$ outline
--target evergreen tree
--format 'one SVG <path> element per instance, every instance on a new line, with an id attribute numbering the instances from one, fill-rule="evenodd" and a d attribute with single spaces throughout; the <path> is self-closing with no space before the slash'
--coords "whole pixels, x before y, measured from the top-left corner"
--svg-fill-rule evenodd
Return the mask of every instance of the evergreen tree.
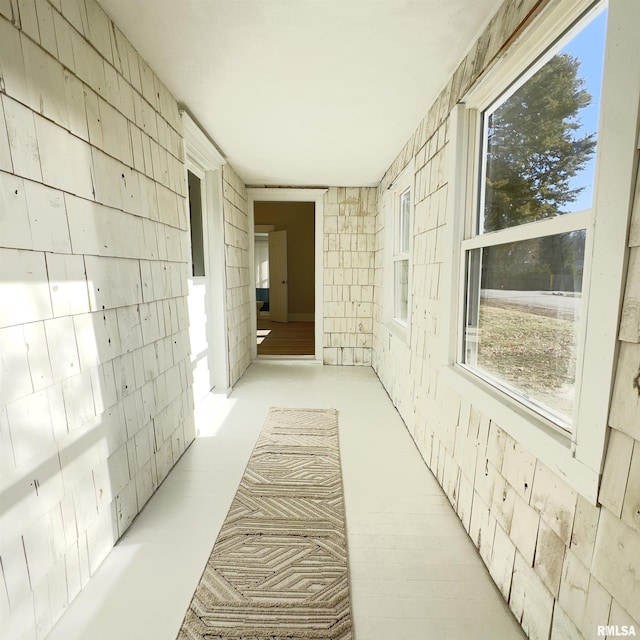
<path id="1" fill-rule="evenodd" d="M 488 124 L 488 135 L 484 231 L 491 231 L 562 214 L 564 206 L 576 200 L 582 188 L 571 188 L 570 182 L 586 165 L 593 155 L 596 143 L 595 134 L 575 135 L 582 125 L 577 113 L 591 102 L 591 96 L 584 86 L 584 81 L 578 74 L 580 61 L 567 53 L 555 56 L 498 108 L 491 114 Z"/>
<path id="2" fill-rule="evenodd" d="M 566 212 L 567 205 L 575 201 L 583 188 L 571 186 L 571 181 L 587 164 L 594 154 L 596 143 L 596 133 L 580 135 L 580 110 L 591 103 L 591 96 L 584 86 L 584 81 L 579 75 L 580 60 L 568 54 L 559 54 L 554 57 L 490 115 L 487 123 L 486 180 L 484 215 L 484 231 L 488 232 L 556 216 Z M 549 289 L 566 280 L 557 276 L 573 273 L 577 262 L 581 262 L 581 248 L 576 245 L 575 233 L 523 243 L 494 248 L 491 262 L 485 274 L 485 286 L 498 288 L 501 277 L 507 271 L 513 276 L 520 272 L 548 274 L 537 281 L 548 282 Z"/>

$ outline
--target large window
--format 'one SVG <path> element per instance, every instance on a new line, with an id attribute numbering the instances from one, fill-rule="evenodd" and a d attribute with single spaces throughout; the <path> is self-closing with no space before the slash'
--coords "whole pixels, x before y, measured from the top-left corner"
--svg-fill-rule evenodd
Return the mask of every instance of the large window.
<path id="1" fill-rule="evenodd" d="M 627 255 L 626 243 L 637 156 L 639 77 L 623 71 L 639 64 L 640 48 L 633 24 L 640 18 L 640 3 L 629 0 L 596 3 L 578 0 L 572 3 L 553 3 L 539 14 L 526 31 L 454 111 L 450 125 L 451 173 L 449 191 L 452 249 L 458 256 L 451 273 L 453 320 L 448 363 L 443 377 L 544 463 L 558 472 L 587 498 L 596 501 L 605 444 L 617 349 L 617 335 Z"/>
<path id="2" fill-rule="evenodd" d="M 593 193 L 606 20 L 604 11 L 575 27 L 520 79 L 480 113 L 481 127 L 479 196 L 470 237 L 462 244 L 466 257 L 466 303 L 463 362 L 472 371 L 568 430 L 572 429 L 580 357 L 579 342 L 585 297 L 583 286 L 587 232 L 593 224 Z"/>

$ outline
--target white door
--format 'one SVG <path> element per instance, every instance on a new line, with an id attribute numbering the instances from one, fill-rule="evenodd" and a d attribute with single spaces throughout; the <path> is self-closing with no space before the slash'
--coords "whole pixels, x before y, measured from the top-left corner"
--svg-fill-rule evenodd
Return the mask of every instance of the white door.
<path id="1" fill-rule="evenodd" d="M 288 322 L 288 290 L 287 267 L 287 233 L 285 229 L 284 231 L 274 231 L 268 233 L 269 241 L 269 320 L 279 322 Z"/>

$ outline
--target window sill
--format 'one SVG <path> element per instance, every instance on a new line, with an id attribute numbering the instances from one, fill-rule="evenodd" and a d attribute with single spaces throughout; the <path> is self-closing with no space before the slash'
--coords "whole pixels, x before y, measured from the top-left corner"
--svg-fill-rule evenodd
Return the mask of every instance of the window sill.
<path id="1" fill-rule="evenodd" d="M 492 420 L 546 466 L 592 504 L 596 505 L 599 485 L 599 473 L 589 468 L 575 458 L 570 437 L 561 433 L 548 421 L 523 405 L 512 399 L 481 379 L 457 365 L 450 365 L 441 369 L 442 380 L 448 384 L 481 412 Z"/>
<path id="2" fill-rule="evenodd" d="M 409 344 L 409 326 L 401 323 L 394 319 L 389 319 L 384 323 L 384 327 L 388 330 L 388 332 L 400 340 L 408 346 Z"/>

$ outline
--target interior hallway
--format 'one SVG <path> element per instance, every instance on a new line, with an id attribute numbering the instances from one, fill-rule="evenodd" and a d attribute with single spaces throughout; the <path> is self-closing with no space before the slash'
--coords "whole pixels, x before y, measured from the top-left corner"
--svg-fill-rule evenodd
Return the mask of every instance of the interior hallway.
<path id="1" fill-rule="evenodd" d="M 507 640 L 525 637 L 500 595 L 455 513 L 420 457 L 405 427 L 371 367 L 332 367 L 282 361 L 260 361 L 251 366 L 226 400 L 212 395 L 196 410 L 198 437 L 54 629 L 49 640 L 174 640 L 265 418 L 268 406 L 331 407 L 338 409 L 346 509 L 355 640 L 468 640 L 494 638 Z"/>

